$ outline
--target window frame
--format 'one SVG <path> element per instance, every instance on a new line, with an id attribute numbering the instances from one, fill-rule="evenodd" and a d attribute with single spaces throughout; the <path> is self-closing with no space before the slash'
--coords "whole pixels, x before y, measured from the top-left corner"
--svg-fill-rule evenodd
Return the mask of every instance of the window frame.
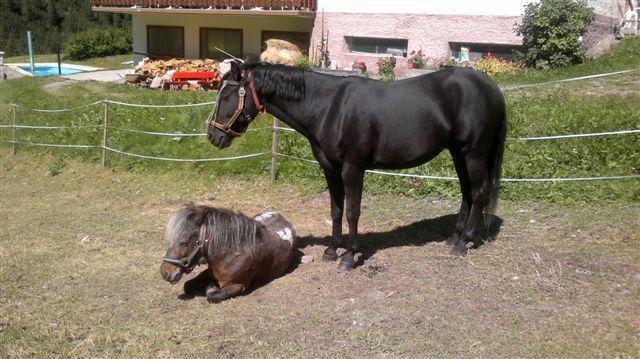
<path id="1" fill-rule="evenodd" d="M 403 38 L 387 38 L 379 37 L 357 36 L 344 36 L 346 47 L 347 45 L 347 52 L 351 54 L 365 55 L 381 57 L 384 57 L 393 55 L 397 57 L 401 56 L 387 53 L 382 53 L 378 52 L 379 47 L 380 47 L 379 43 L 376 43 L 376 53 L 371 52 L 353 51 L 351 47 L 350 43 L 352 39 L 380 40 L 389 41 L 387 40 L 401 41 L 406 42 L 406 46 L 404 48 L 402 58 L 408 58 L 408 47 L 409 39 Z"/>
<path id="2" fill-rule="evenodd" d="M 168 57 L 172 57 L 185 58 L 185 31 L 184 26 L 176 26 L 154 25 L 146 25 L 146 41 L 147 39 L 146 47 L 147 55 L 152 56 Z M 177 29 L 181 30 L 182 37 L 181 56 L 176 56 L 169 54 L 155 53 L 151 53 L 149 47 L 150 41 L 150 30 L 153 28 Z"/>
<path id="3" fill-rule="evenodd" d="M 512 60 L 514 52 L 522 48 L 522 45 L 512 44 L 485 43 L 461 42 L 452 41 L 448 43 L 449 51 L 449 58 L 454 57 L 454 47 L 460 48 L 465 47 L 470 48 L 470 53 L 474 53 L 473 48 L 475 46 L 479 46 L 487 48 L 491 50 L 496 50 L 507 49 L 511 49 L 511 53 L 507 58 L 505 53 L 501 52 L 492 51 L 488 51 L 485 53 L 491 53 L 500 57 L 504 57 L 508 60 Z M 458 55 L 462 50 L 457 50 Z M 478 60 L 472 60 L 470 57 L 471 62 Z"/>
<path id="4" fill-rule="evenodd" d="M 244 32 L 242 28 L 223 28 L 203 27 L 199 27 L 199 59 L 206 59 L 204 52 L 204 48 L 203 33 L 206 31 L 212 30 L 216 31 L 239 32 L 240 34 L 240 44 L 241 54 L 237 58 L 244 58 Z"/>

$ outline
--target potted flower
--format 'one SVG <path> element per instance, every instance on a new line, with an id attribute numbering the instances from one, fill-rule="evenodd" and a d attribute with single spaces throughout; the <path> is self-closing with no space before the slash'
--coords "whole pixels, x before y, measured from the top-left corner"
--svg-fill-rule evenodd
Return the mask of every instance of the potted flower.
<path id="1" fill-rule="evenodd" d="M 410 69 L 421 69 L 426 67 L 426 58 L 422 49 L 421 49 L 417 51 L 413 50 L 410 54 L 410 57 L 407 62 L 407 67 Z"/>
<path id="2" fill-rule="evenodd" d="M 447 58 L 449 59 L 444 59 L 440 64 L 440 69 L 444 69 L 451 68 L 456 66 L 456 61 L 452 58 Z"/>
<path id="3" fill-rule="evenodd" d="M 353 64 L 352 66 L 352 70 L 357 71 L 360 73 L 363 73 L 367 71 L 367 67 L 365 62 L 356 60 Z"/>

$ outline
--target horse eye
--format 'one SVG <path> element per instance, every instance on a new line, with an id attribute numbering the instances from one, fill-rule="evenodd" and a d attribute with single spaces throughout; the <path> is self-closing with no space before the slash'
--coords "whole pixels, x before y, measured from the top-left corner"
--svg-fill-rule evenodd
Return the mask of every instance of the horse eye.
<path id="1" fill-rule="evenodd" d="M 188 242 L 181 242 L 180 245 L 182 247 L 186 247 L 188 246 Z"/>

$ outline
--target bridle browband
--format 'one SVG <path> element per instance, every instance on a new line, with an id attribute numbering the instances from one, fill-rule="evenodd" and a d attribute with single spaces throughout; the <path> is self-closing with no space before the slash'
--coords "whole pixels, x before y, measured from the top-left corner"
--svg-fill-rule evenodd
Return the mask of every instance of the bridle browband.
<path id="1" fill-rule="evenodd" d="M 240 116 L 243 115 L 247 121 L 247 123 L 251 123 L 253 119 L 248 114 L 245 107 L 246 97 L 246 93 L 244 80 L 239 81 L 225 80 L 220 89 L 213 109 L 206 121 L 206 125 L 214 127 L 234 137 L 239 137 L 243 135 L 246 130 L 241 133 L 233 130 L 232 127 Z M 227 85 L 239 86 L 238 95 L 239 99 L 237 108 L 231 118 L 224 125 L 217 122 L 220 102 L 222 92 Z M 249 87 L 255 104 L 259 112 L 264 113 L 266 108 L 261 103 L 256 91 L 252 73 L 248 72 L 246 77 L 249 79 Z"/>
<path id="2" fill-rule="evenodd" d="M 208 255 L 208 250 L 207 246 L 208 242 L 208 237 L 206 231 L 202 237 L 196 240 L 196 244 L 189 254 L 185 257 L 178 259 L 167 256 L 163 257 L 163 261 L 167 263 L 172 264 L 179 267 L 188 275 L 195 267 L 198 263 L 199 257 L 197 261 L 195 257 L 199 254 L 207 259 Z"/>

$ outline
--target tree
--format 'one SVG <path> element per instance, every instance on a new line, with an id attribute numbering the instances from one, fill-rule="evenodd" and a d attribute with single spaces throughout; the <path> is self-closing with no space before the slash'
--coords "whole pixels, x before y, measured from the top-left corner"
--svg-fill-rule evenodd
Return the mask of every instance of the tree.
<path id="1" fill-rule="evenodd" d="M 6 52 L 8 56 L 22 55 L 27 53 L 26 31 L 32 31 L 34 51 L 38 54 L 55 53 L 59 33 L 62 39 L 67 39 L 70 35 L 89 28 L 98 28 L 105 29 L 114 27 L 121 28 L 129 28 L 131 23 L 131 15 L 98 13 L 91 10 L 91 0 L 0 0 L 0 42 L 0 50 Z"/>
<path id="2" fill-rule="evenodd" d="M 585 57 L 579 38 L 585 33 L 589 24 L 594 18 L 593 10 L 582 3 L 575 0 L 543 0 L 539 2 L 529 3 L 525 8 L 522 24 L 516 26 L 515 32 L 523 37 L 523 46 L 518 55 L 518 59 L 529 67 L 546 69 L 565 66 L 582 62 Z"/>

